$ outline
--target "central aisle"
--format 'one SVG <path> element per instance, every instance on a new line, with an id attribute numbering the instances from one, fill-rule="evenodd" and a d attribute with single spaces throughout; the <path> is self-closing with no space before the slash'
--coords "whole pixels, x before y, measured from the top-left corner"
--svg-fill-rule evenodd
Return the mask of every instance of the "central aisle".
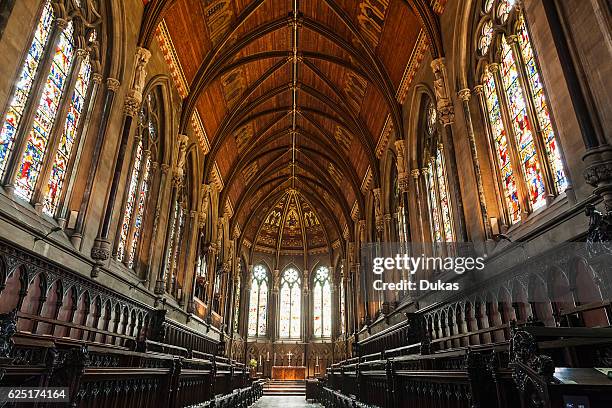
<path id="1" fill-rule="evenodd" d="M 299 408 L 322 408 L 322 404 L 307 402 L 303 396 L 263 396 L 251 407 L 254 408 Z"/>

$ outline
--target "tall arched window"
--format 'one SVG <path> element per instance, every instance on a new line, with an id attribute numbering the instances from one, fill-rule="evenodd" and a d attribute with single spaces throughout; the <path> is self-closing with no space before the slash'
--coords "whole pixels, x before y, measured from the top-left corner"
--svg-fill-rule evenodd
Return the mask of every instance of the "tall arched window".
<path id="1" fill-rule="evenodd" d="M 280 300 L 280 310 L 279 317 L 280 321 L 279 328 L 279 337 L 284 338 L 299 338 L 301 333 L 300 327 L 301 323 L 301 281 L 299 272 L 294 268 L 285 269 L 281 279 Z"/>
<path id="2" fill-rule="evenodd" d="M 569 183 L 565 174 L 561 151 L 558 145 L 542 83 L 539 70 L 523 15 L 515 4 L 515 0 L 485 0 L 480 10 L 476 56 L 479 61 L 481 85 L 476 88 L 478 92 L 496 162 L 496 177 L 500 186 L 503 212 L 507 224 L 515 224 L 523 216 L 545 205 L 546 199 L 564 192 Z"/>
<path id="3" fill-rule="evenodd" d="M 268 270 L 262 265 L 256 265 L 253 270 L 253 274 L 251 284 L 249 307 L 248 334 L 250 336 L 265 336 L 267 331 L 267 316 L 268 286 Z"/>
<path id="4" fill-rule="evenodd" d="M 0 178 L 4 183 L 12 186 L 17 197 L 40 206 L 44 214 L 53 217 L 60 216 L 59 208 L 67 192 L 65 186 L 75 161 L 75 152 L 83 131 L 86 108 L 91 98 L 92 60 L 91 50 L 98 48 L 96 28 L 100 21 L 98 12 L 92 9 L 93 5 L 70 2 L 58 11 L 66 15 L 56 16 L 49 0 L 44 3 L 35 32 L 8 105 L 4 112 L 0 134 Z M 97 15 L 93 21 L 87 21 L 87 16 Z"/>
<path id="5" fill-rule="evenodd" d="M 151 184 L 151 168 L 153 162 L 159 162 L 160 149 L 159 144 L 162 126 L 162 107 L 161 86 L 156 86 L 144 97 L 139 117 L 138 126 L 134 143 L 134 151 L 128 187 L 124 202 L 124 213 L 119 233 L 119 239 L 116 252 L 117 260 L 124 263 L 128 268 L 133 268 L 142 233 Z"/>
<path id="6" fill-rule="evenodd" d="M 425 180 L 427 187 L 427 194 L 430 217 L 430 226 L 432 242 L 437 243 L 454 241 L 454 237 L 452 213 L 448 186 L 447 175 L 442 142 L 440 139 L 436 108 L 432 100 L 428 99 L 426 105 L 426 109 L 424 117 L 424 135 L 423 140 L 422 167 L 425 173 Z"/>
<path id="7" fill-rule="evenodd" d="M 234 299 L 233 324 L 233 328 L 234 332 L 239 332 L 239 322 L 241 299 L 241 284 L 242 278 L 241 280 L 242 266 L 242 261 L 241 258 L 238 262 L 237 267 L 234 291 Z"/>
<path id="8" fill-rule="evenodd" d="M 339 306 L 340 312 L 340 332 L 345 334 L 346 330 L 346 321 L 345 323 L 346 315 L 346 308 L 345 301 L 346 303 L 345 280 L 343 276 L 342 275 L 340 282 L 340 308 Z"/>
<path id="9" fill-rule="evenodd" d="M 391 211 L 395 218 L 397 231 L 397 237 L 401 246 L 402 253 L 408 252 L 406 246 L 409 240 L 408 224 L 401 190 L 399 185 L 399 181 L 396 166 L 393 164 L 391 171 L 392 188 L 393 194 L 391 198 Z"/>
<path id="10" fill-rule="evenodd" d="M 176 296 L 178 295 L 177 291 L 178 287 L 178 269 L 179 255 L 181 250 L 186 224 L 186 220 L 188 212 L 188 200 L 187 193 L 189 180 L 187 179 L 178 186 L 177 198 L 173 206 L 170 221 L 166 259 L 166 276 L 169 280 L 168 291 Z"/>
<path id="11" fill-rule="evenodd" d="M 332 309 L 331 290 L 331 282 L 329 270 L 326 266 L 321 266 L 316 272 L 313 282 L 313 332 L 315 337 L 330 337 L 332 333 L 331 314 Z"/>

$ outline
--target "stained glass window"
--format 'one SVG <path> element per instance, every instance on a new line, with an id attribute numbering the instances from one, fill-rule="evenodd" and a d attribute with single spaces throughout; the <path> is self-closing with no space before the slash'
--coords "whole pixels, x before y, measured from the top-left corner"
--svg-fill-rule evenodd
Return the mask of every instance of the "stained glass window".
<path id="1" fill-rule="evenodd" d="M 234 312 L 233 326 L 234 332 L 238 332 L 239 326 L 240 305 L 241 289 L 241 276 L 240 278 L 241 270 L 241 261 L 238 264 L 238 274 L 237 278 L 235 282 L 234 293 L 234 309 L 233 314 Z"/>
<path id="2" fill-rule="evenodd" d="M 346 315 L 346 309 L 345 300 L 346 296 L 345 291 L 345 282 L 344 277 L 341 278 L 340 287 L 340 332 L 345 334 L 346 330 L 346 321 L 345 323 Z"/>
<path id="3" fill-rule="evenodd" d="M 446 170 L 442 146 L 439 140 L 435 106 L 431 99 L 427 104 L 426 115 L 427 133 L 424 137 L 425 145 L 425 151 L 423 154 L 425 161 L 425 178 L 427 186 L 430 215 L 432 238 L 433 242 L 453 242 L 453 228 L 452 213 L 448 188 Z"/>
<path id="4" fill-rule="evenodd" d="M 485 98 L 488 111 L 491 128 L 495 145 L 496 154 L 500 171 L 504 196 L 509 213 L 511 222 L 514 223 L 520 219 L 520 206 L 516 182 L 508 148 L 508 140 L 501 116 L 501 110 L 496 91 L 496 86 L 493 76 L 489 73 L 485 78 L 484 84 Z"/>
<path id="5" fill-rule="evenodd" d="M 145 96 L 139 115 L 136 143 L 125 201 L 123 217 L 119 230 L 119 238 L 116 251 L 117 260 L 125 263 L 128 268 L 134 268 L 136 261 L 147 209 L 147 205 L 151 186 L 151 168 L 159 153 L 157 146 L 161 113 L 161 103 L 158 101 L 160 90 L 157 86 Z M 174 213 L 174 222 L 170 227 L 168 254 L 166 256 L 166 270 L 175 265 L 178 254 L 178 247 L 177 243 L 180 239 L 183 228 L 186 211 L 183 205 L 174 203 L 173 209 Z M 187 202 L 179 191 L 179 199 L 183 203 Z"/>
<path id="6" fill-rule="evenodd" d="M 313 283 L 313 332 L 315 337 L 331 337 L 331 283 L 329 271 L 327 267 L 321 266 L 316 272 Z"/>
<path id="7" fill-rule="evenodd" d="M 268 270 L 262 265 L 256 265 L 253 270 L 249 300 L 248 334 L 250 336 L 265 336 L 267 329 L 267 312 L 268 290 Z"/>
<path id="8" fill-rule="evenodd" d="M 519 44 L 529 84 L 531 96 L 534 102 L 540 129 L 546 148 L 546 152 L 551 164 L 556 189 L 560 192 L 565 191 L 568 185 L 568 181 L 564 173 L 560 150 L 557 145 L 556 140 L 556 136 L 552 126 L 549 110 L 539 72 L 536 63 L 528 32 L 522 14 L 519 14 L 518 35 Z"/>
<path id="9" fill-rule="evenodd" d="M 3 177 L 6 169 L 6 165 L 14 144 L 17 131 L 21 122 L 24 110 L 31 93 L 33 84 L 39 68 L 40 62 L 44 55 L 46 50 L 53 19 L 53 11 L 49 0 L 45 5 L 40 19 L 35 30 L 34 37 L 27 54 L 19 76 L 16 82 L 14 91 L 8 108 L 3 119 L 2 129 L 0 132 L 0 177 Z"/>
<path id="10" fill-rule="evenodd" d="M 75 52 L 73 36 L 73 25 L 71 21 L 61 34 L 43 90 L 34 117 L 32 126 L 27 139 L 26 144 L 14 182 L 15 194 L 20 197 L 29 201 L 32 197 L 37 180 L 40 173 L 43 160 L 48 148 L 48 144 L 63 93 L 65 88 Z"/>
<path id="11" fill-rule="evenodd" d="M 512 0 L 498 0 L 495 10 L 491 9 L 489 15 L 484 17 L 488 23 L 495 18 L 500 28 L 496 28 L 490 35 L 499 35 L 499 60 L 486 62 L 482 79 L 482 104 L 488 117 L 488 125 L 497 162 L 498 174 L 509 223 L 514 224 L 520 220 L 522 211 L 526 213 L 542 207 L 546 204 L 546 197 L 560 194 L 568 187 L 568 181 L 563 168 L 562 154 L 551 122 L 549 109 L 523 14 L 519 10 L 513 13 L 516 1 Z"/>
<path id="12" fill-rule="evenodd" d="M 43 203 L 43 211 L 48 215 L 53 216 L 57 210 L 61 193 L 65 180 L 72 151 L 77 138 L 77 133 L 79 126 L 85 103 L 91 75 L 91 66 L 88 55 L 83 61 L 81 65 L 71 99 L 63 131 L 61 135 L 58 148 L 55 159 L 52 166 L 50 178 L 47 186 Z"/>
<path id="13" fill-rule="evenodd" d="M 511 48 L 504 37 L 502 40 L 502 64 L 500 73 L 504 85 L 504 89 L 508 104 L 508 108 L 516 140 L 519 155 L 528 189 L 529 199 L 534 208 L 538 208 L 544 204 L 544 183 L 542 177 L 541 167 L 537 156 L 532 132 L 533 128 L 527 113 L 526 100 L 519 81 L 517 66 Z"/>
<path id="14" fill-rule="evenodd" d="M 492 21 L 488 20 L 482 27 L 481 35 L 478 44 L 481 55 L 485 55 L 488 51 L 490 47 L 492 41 L 493 35 L 493 28 Z"/>
<path id="15" fill-rule="evenodd" d="M 280 299 L 279 318 L 280 322 L 279 327 L 279 336 L 282 338 L 299 338 L 301 333 L 300 324 L 301 326 L 301 281 L 299 272 L 294 268 L 290 268 L 285 270 L 282 276 L 281 283 Z"/>
<path id="16" fill-rule="evenodd" d="M 62 198 L 62 191 L 69 172 L 74 148 L 79 139 L 79 125 L 85 109 L 92 72 L 92 66 L 87 49 L 81 50 L 82 54 L 77 53 L 76 43 L 90 44 L 96 40 L 96 31 L 88 28 L 88 38 L 76 39 L 73 18 L 82 19 L 83 15 L 63 17 L 67 22 L 62 31 L 52 36 L 55 15 L 50 1 L 46 1 L 29 48 L 8 107 L 3 117 L 2 129 L 0 133 L 0 177 L 5 177 L 6 173 L 15 174 L 12 183 L 15 195 L 27 201 L 37 200 L 42 206 L 43 214 L 56 217 Z M 28 103 L 34 106 L 33 114 L 22 123 Z M 49 71 L 41 72 L 42 61 L 49 59 Z M 14 168 L 8 169 L 9 156 L 13 156 Z M 40 93 L 33 94 L 34 89 Z"/>

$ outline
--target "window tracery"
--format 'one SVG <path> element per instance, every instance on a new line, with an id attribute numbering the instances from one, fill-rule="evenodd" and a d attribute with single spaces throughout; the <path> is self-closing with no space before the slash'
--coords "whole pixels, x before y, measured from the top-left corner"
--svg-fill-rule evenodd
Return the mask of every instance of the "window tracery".
<path id="1" fill-rule="evenodd" d="M 79 144 L 83 131 L 83 117 L 90 99 L 93 65 L 92 58 L 96 57 L 92 50 L 98 47 L 96 29 L 100 22 L 100 14 L 93 9 L 97 2 L 89 2 L 83 5 L 77 2 L 66 3 L 65 7 L 54 11 L 50 1 L 46 1 L 43 5 L 40 17 L 7 108 L 4 113 L 0 133 L 0 177 L 11 186 L 16 197 L 41 206 L 42 212 L 51 217 L 60 216 L 60 207 L 66 194 L 65 184 L 73 169 L 75 147 Z M 28 106 L 33 107 L 30 114 Z"/>
<path id="2" fill-rule="evenodd" d="M 316 272 L 313 283 L 313 332 L 315 337 L 331 337 L 331 280 L 329 270 L 330 269 L 322 265 Z"/>
<path id="3" fill-rule="evenodd" d="M 268 271 L 264 266 L 259 264 L 254 266 L 249 299 L 248 336 L 265 336 L 267 332 L 267 315 L 268 289 L 269 285 L 268 280 Z"/>
<path id="4" fill-rule="evenodd" d="M 279 325 L 279 338 L 299 338 L 301 334 L 301 281 L 299 272 L 294 268 L 290 268 L 284 271 L 281 280 L 280 292 Z"/>
<path id="5" fill-rule="evenodd" d="M 565 191 L 569 184 L 564 169 L 562 155 L 553 126 L 539 71 L 523 13 L 514 0 L 490 0 L 484 3 L 477 42 L 477 58 L 480 62 L 480 100 L 496 163 L 496 176 L 500 185 L 502 206 L 507 224 L 511 225 L 520 221 L 522 217 L 546 205 L 547 198 L 556 196 Z"/>

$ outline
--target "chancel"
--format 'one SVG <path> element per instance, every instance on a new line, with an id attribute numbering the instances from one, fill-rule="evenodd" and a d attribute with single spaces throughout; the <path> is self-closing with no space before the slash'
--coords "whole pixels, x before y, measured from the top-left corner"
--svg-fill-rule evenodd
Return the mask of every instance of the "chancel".
<path id="1" fill-rule="evenodd" d="M 612 407 L 612 42 L 610 1 L 598 0 L 0 0 L 0 399 L 0 406 L 229 408 L 234 407 L 527 408 Z"/>

